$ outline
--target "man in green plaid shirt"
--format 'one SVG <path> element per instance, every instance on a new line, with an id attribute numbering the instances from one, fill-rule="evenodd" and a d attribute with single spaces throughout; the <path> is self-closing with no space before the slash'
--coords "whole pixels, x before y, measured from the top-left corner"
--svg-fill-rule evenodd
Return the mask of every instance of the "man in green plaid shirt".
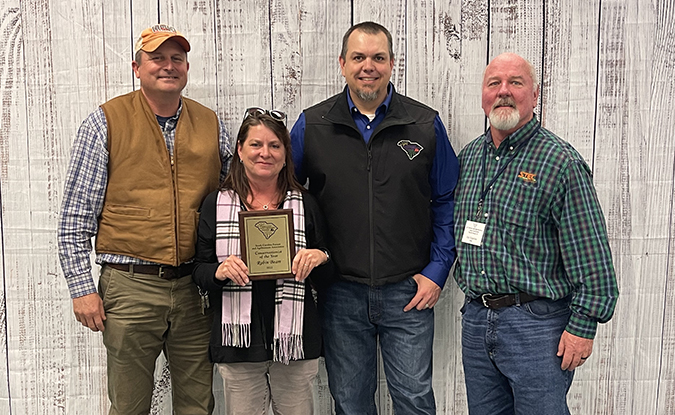
<path id="1" fill-rule="evenodd" d="M 590 356 L 598 322 L 607 322 L 612 316 L 618 296 L 618 289 L 608 242 L 605 222 L 592 181 L 591 171 L 579 153 L 568 143 L 542 127 L 533 113 L 539 94 L 539 85 L 532 65 L 517 54 L 505 53 L 495 58 L 485 70 L 482 91 L 482 106 L 490 121 L 489 130 L 466 146 L 459 155 L 460 175 L 455 194 L 455 230 L 458 258 L 454 276 L 467 297 L 463 309 L 462 347 L 470 415 L 497 414 L 546 415 L 569 414 L 566 397 L 575 370 Z"/>

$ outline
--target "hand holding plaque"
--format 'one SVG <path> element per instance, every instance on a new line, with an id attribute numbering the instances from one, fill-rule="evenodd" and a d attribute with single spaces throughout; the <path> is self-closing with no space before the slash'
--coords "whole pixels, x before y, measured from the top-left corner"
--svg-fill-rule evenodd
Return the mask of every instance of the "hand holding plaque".
<path id="1" fill-rule="evenodd" d="M 239 211 L 239 224 L 241 248 L 241 258 L 249 269 L 249 276 L 250 280 L 288 278 L 294 278 L 292 271 L 292 260 L 295 254 L 294 230 L 291 209 L 281 209 L 277 210 L 253 211 Z"/>

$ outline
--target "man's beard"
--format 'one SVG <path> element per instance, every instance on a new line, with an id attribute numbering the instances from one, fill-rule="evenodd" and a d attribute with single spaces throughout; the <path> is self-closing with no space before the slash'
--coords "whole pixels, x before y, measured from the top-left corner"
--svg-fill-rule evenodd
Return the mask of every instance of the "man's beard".
<path id="1" fill-rule="evenodd" d="M 493 105 L 489 115 L 490 125 L 498 130 L 505 131 L 514 129 L 518 124 L 520 120 L 520 115 L 519 111 L 515 106 L 515 102 L 511 99 L 505 98 L 498 101 Z M 507 109 L 504 105 L 511 105 L 511 110 Z M 496 107 L 503 106 L 500 108 Z"/>
<path id="2" fill-rule="evenodd" d="M 378 97 L 378 91 L 366 91 L 362 89 L 357 89 L 356 92 L 357 95 L 362 101 L 367 102 L 375 101 Z"/>

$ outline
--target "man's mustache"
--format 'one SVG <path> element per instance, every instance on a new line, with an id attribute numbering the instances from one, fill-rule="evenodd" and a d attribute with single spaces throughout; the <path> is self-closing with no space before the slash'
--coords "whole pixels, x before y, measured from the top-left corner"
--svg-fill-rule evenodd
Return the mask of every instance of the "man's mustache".
<path id="1" fill-rule="evenodd" d="M 498 107 L 502 107 L 506 106 L 514 108 L 516 107 L 515 102 L 512 98 L 501 98 L 493 104 L 492 108 L 493 110 L 497 108 Z"/>

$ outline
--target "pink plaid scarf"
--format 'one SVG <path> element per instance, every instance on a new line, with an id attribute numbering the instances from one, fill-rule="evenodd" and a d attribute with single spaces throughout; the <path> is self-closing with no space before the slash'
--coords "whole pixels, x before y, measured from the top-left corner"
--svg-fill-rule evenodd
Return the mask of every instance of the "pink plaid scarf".
<path id="1" fill-rule="evenodd" d="M 304 357 L 302 333 L 304 310 L 305 283 L 289 279 L 278 279 L 275 296 L 274 341 L 274 360 L 288 364 L 290 360 L 298 360 Z M 252 296 L 252 286 L 250 282 L 242 288 L 229 280 L 222 290 L 222 330 L 223 346 L 250 347 L 250 335 Z M 241 209 L 240 197 L 231 190 L 220 191 L 217 199 L 216 224 L 216 252 L 219 262 L 223 261 L 231 255 L 241 256 L 238 213 Z M 306 247 L 304 211 L 301 193 L 297 191 L 288 191 L 283 204 L 293 210 L 293 216 L 296 251 Z"/>

